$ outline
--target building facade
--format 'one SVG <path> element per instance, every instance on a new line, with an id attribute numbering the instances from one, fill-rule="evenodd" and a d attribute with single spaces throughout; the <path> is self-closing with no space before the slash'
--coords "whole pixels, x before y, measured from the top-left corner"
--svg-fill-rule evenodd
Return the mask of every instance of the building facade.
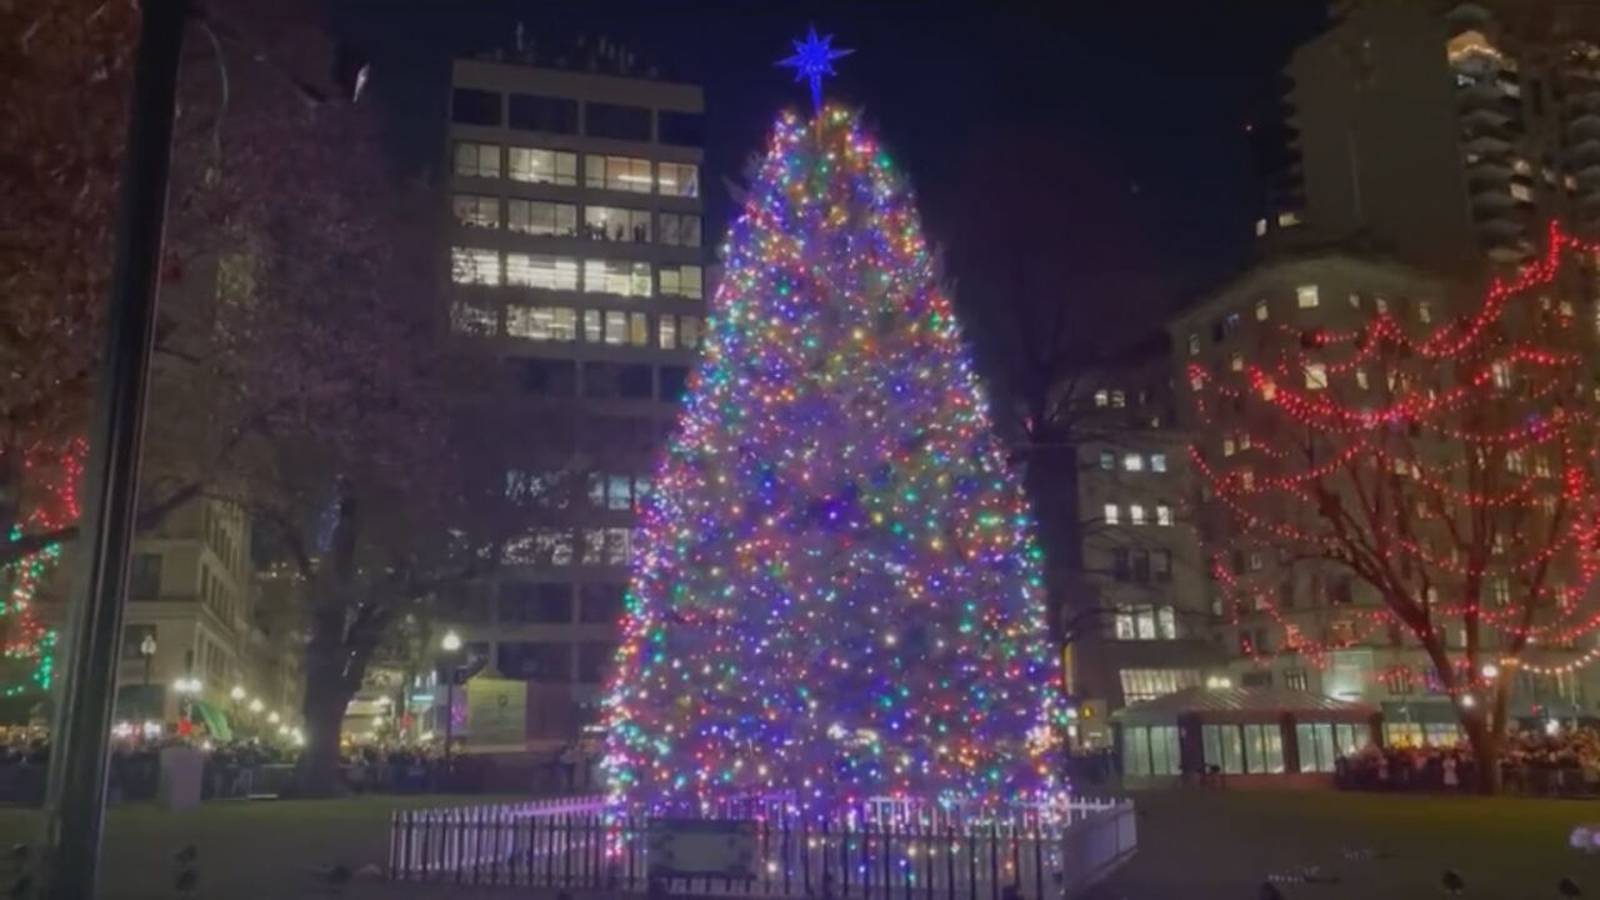
<path id="1" fill-rule="evenodd" d="M 169 725 L 185 717 L 206 724 L 213 733 L 249 723 L 249 701 L 260 697 L 286 723 L 298 719 L 299 661 L 301 653 L 289 632 L 269 632 L 258 619 L 257 569 L 252 559 L 250 519 L 238 505 L 208 498 L 185 504 L 136 541 L 130 561 L 118 676 L 118 719 L 127 722 L 153 721 Z"/>
<path id="2" fill-rule="evenodd" d="M 1077 534 L 1070 596 L 1056 606 L 1057 632 L 1063 647 L 1063 687 L 1078 713 L 1070 737 L 1077 748 L 1088 750 L 1109 746 L 1111 713 L 1126 705 L 1216 680 L 1227 668 L 1210 610 L 1193 518 L 1193 481 L 1187 458 L 1188 435 L 1178 427 L 1165 341 L 1148 342 L 1122 359 L 1095 368 L 1087 377 L 1075 379 L 1058 406 L 1074 419 L 1068 430 L 1074 444 Z"/>
<path id="3" fill-rule="evenodd" d="M 489 418 L 515 417 L 536 427 L 521 446 L 505 448 L 503 479 L 507 496 L 526 509 L 531 526 L 508 544 L 499 577 L 488 593 L 454 611 L 475 677 L 526 682 L 526 745 L 492 749 L 525 749 L 569 742 L 595 717 L 602 684 L 619 636 L 635 511 L 649 489 L 656 455 L 671 427 L 703 334 L 707 279 L 702 190 L 703 95 L 700 87 L 639 76 L 625 52 L 603 44 L 590 49 L 583 70 L 502 60 L 459 60 L 454 64 L 448 137 L 447 330 L 453 341 L 500 368 L 503 389 Z M 466 747 L 475 748 L 469 724 L 464 722 Z"/>
<path id="4" fill-rule="evenodd" d="M 1276 192 L 1285 205 L 1257 221 L 1257 234 L 1270 242 L 1309 240 L 1312 244 L 1364 235 L 1400 258 L 1434 270 L 1452 271 L 1481 262 L 1514 266 L 1538 251 L 1545 221 L 1560 217 L 1582 234 L 1600 228 L 1600 16 L 1578 4 L 1542 2 L 1391 2 L 1356 0 L 1333 4 L 1331 27 L 1293 52 L 1285 86 L 1295 164 L 1287 168 L 1300 185 Z"/>
<path id="5" fill-rule="evenodd" d="M 1368 703 L 1382 709 L 1388 741 L 1453 743 L 1458 733 L 1452 699 L 1431 676 L 1433 663 L 1407 629 L 1389 617 L 1374 587 L 1343 565 L 1285 556 L 1282 550 L 1243 542 L 1219 503 L 1198 521 L 1206 546 L 1213 604 L 1233 663 L 1232 681 L 1241 686 L 1278 687 Z M 1190 373 L 1181 384 L 1180 420 L 1199 437 L 1195 448 L 1212 471 L 1272 477 L 1304 471 L 1304 464 L 1284 455 L 1284 446 L 1295 446 L 1295 435 L 1264 434 L 1250 404 L 1215 403 L 1201 419 L 1192 397 L 1207 379 L 1236 377 L 1252 365 L 1272 365 L 1287 341 L 1303 347 L 1306 334 L 1354 332 L 1383 315 L 1415 335 L 1428 334 L 1477 302 L 1480 293 L 1474 281 L 1449 283 L 1420 269 L 1360 252 L 1328 248 L 1296 255 L 1283 254 L 1248 271 L 1170 321 L 1174 372 Z M 1592 716 L 1600 711 L 1600 682 L 1589 668 L 1551 674 L 1515 672 L 1511 713 L 1520 718 Z M 1387 374 L 1377 363 L 1353 367 L 1310 363 L 1287 375 L 1296 390 L 1325 393 L 1344 405 L 1383 404 Z M 1529 313 L 1504 319 L 1511 330 L 1533 332 L 1532 317 L 1546 318 L 1573 332 L 1600 336 L 1591 301 L 1559 300 L 1554 296 L 1528 299 Z M 1592 633 L 1561 645 L 1528 650 L 1527 661 L 1549 670 L 1582 660 L 1598 645 Z M 1417 438 L 1416 460 L 1427 469 L 1446 471 L 1461 443 Z M 1453 653 L 1466 646 L 1465 626 L 1445 618 L 1445 646 Z M 1517 464 L 1515 485 L 1543 465 L 1538 455 Z M 1559 494 L 1559 482 L 1527 479 L 1528 490 Z M 1326 653 L 1302 653 L 1285 638 L 1292 631 L 1302 643 L 1329 648 Z M 1494 660 L 1501 635 L 1486 635 L 1485 652 Z M 1442 575 L 1439 598 L 1454 589 Z M 1278 521 L 1296 527 L 1287 509 Z"/>

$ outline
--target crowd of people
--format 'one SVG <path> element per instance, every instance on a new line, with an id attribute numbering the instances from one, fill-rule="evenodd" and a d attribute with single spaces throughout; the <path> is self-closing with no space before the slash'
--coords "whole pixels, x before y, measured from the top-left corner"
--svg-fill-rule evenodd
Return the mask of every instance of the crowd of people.
<path id="1" fill-rule="evenodd" d="M 1508 791 L 1538 794 L 1600 794 L 1600 732 L 1587 727 L 1546 732 L 1520 731 L 1506 737 L 1499 763 L 1503 788 Z M 1451 745 L 1367 747 L 1352 756 L 1339 758 L 1336 767 L 1336 784 L 1345 788 L 1380 790 L 1473 790 L 1479 781 L 1478 762 L 1470 746 L 1464 740 Z"/>

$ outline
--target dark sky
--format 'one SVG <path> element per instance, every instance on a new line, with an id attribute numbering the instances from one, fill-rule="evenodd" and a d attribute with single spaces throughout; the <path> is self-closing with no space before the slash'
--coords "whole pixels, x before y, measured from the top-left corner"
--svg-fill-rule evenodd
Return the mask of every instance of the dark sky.
<path id="1" fill-rule="evenodd" d="M 1113 338 L 1156 325 L 1161 314 L 1237 266 L 1249 253 L 1256 190 L 1243 124 L 1292 47 L 1319 27 L 1325 3 L 1314 0 L 1243 0 L 1108 2 L 1056 1 L 1054 14 L 994 3 L 826 2 L 538 2 L 510 0 L 338 0 L 337 21 L 374 59 L 379 97 L 395 110 L 395 148 L 407 166 L 435 165 L 443 158 L 442 123 L 450 57 L 510 43 L 517 21 L 539 48 L 565 46 L 578 34 L 617 39 L 677 78 L 703 83 L 707 92 L 709 201 L 718 235 L 729 207 L 718 176 L 737 175 L 747 155 L 763 146 L 763 136 L 779 106 L 808 104 L 804 87 L 772 64 L 811 23 L 857 53 L 841 61 L 829 95 L 863 106 L 919 192 L 928 232 L 945 253 L 970 330 L 983 335 L 1008 326 L 1017 294 L 1082 310 L 1085 332 Z"/>

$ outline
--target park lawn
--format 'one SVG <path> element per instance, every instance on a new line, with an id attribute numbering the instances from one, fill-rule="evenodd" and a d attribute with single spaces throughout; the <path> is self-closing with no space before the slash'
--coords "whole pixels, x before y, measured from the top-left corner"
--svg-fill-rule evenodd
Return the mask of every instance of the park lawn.
<path id="1" fill-rule="evenodd" d="M 1586 896 L 1600 896 L 1600 857 L 1581 854 L 1567 846 L 1574 825 L 1600 822 L 1600 801 L 1350 793 L 1322 791 L 1228 791 L 1193 789 L 1136 794 L 1140 850 L 1134 860 L 1093 893 L 1094 900 L 1252 900 L 1269 875 L 1316 866 L 1341 880 L 1338 884 L 1278 883 L 1284 898 L 1403 900 L 1445 896 L 1439 882 L 1445 869 L 1453 869 L 1466 881 L 1465 897 L 1515 900 L 1559 897 L 1555 885 L 1563 875 L 1576 880 Z"/>
<path id="2" fill-rule="evenodd" d="M 1323 792 L 1193 790 L 1135 793 L 1141 849 L 1129 865 L 1093 893 L 1094 900 L 1254 900 L 1268 874 L 1289 872 L 1313 865 L 1341 879 L 1337 885 L 1287 883 L 1278 885 L 1287 900 L 1412 900 L 1443 896 L 1438 879 L 1447 866 L 1463 875 L 1469 897 L 1512 900 L 1556 898 L 1555 882 L 1564 875 L 1577 880 L 1587 896 L 1600 896 L 1600 856 L 1584 856 L 1568 848 L 1567 838 L 1574 824 L 1600 823 L 1600 801 L 1364 794 Z M 215 802 L 189 813 L 170 813 L 148 804 L 113 809 L 106 834 L 102 897 L 112 900 L 171 899 L 172 855 L 192 842 L 200 853 L 200 897 L 275 900 L 326 895 L 314 873 L 336 863 L 354 867 L 385 861 L 389 812 L 401 808 L 488 803 L 511 798 L 368 796 L 326 801 Z M 0 846 L 36 841 L 40 814 L 33 810 L 0 807 Z M 394 888 L 362 882 L 344 894 L 357 900 L 393 895 Z M 459 889 L 439 891 L 408 885 L 405 896 L 461 896 Z M 1365 851 L 1366 858 L 1346 858 L 1346 850 Z"/>
<path id="3" fill-rule="evenodd" d="M 174 854 L 191 843 L 199 851 L 200 896 L 281 900 L 317 895 L 323 888 L 315 873 L 340 863 L 354 869 L 370 863 L 386 864 L 389 815 L 396 809 L 482 804 L 526 798 L 471 796 L 393 796 L 373 795 L 330 800 L 262 801 L 235 800 L 210 802 L 191 812 L 172 813 L 150 804 L 133 804 L 111 810 L 105 835 L 100 896 L 109 900 L 138 900 L 173 897 Z M 42 820 L 39 810 L 0 807 L 0 847 L 37 842 Z M 10 863 L 0 863 L 0 891 L 11 885 Z M 351 893 L 364 896 L 379 892 L 375 885 L 358 885 Z"/>

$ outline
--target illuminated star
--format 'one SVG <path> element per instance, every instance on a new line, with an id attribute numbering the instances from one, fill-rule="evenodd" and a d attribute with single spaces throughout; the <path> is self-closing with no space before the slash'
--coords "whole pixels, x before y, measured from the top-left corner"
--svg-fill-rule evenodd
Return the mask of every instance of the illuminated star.
<path id="1" fill-rule="evenodd" d="M 815 110 L 820 112 L 821 102 L 821 86 L 823 77 L 836 74 L 831 61 L 852 54 L 854 49 L 835 49 L 831 47 L 832 34 L 819 39 L 814 26 L 809 26 L 807 38 L 791 41 L 796 53 L 777 62 L 778 66 L 795 68 L 796 72 L 796 81 L 809 80 Z"/>

